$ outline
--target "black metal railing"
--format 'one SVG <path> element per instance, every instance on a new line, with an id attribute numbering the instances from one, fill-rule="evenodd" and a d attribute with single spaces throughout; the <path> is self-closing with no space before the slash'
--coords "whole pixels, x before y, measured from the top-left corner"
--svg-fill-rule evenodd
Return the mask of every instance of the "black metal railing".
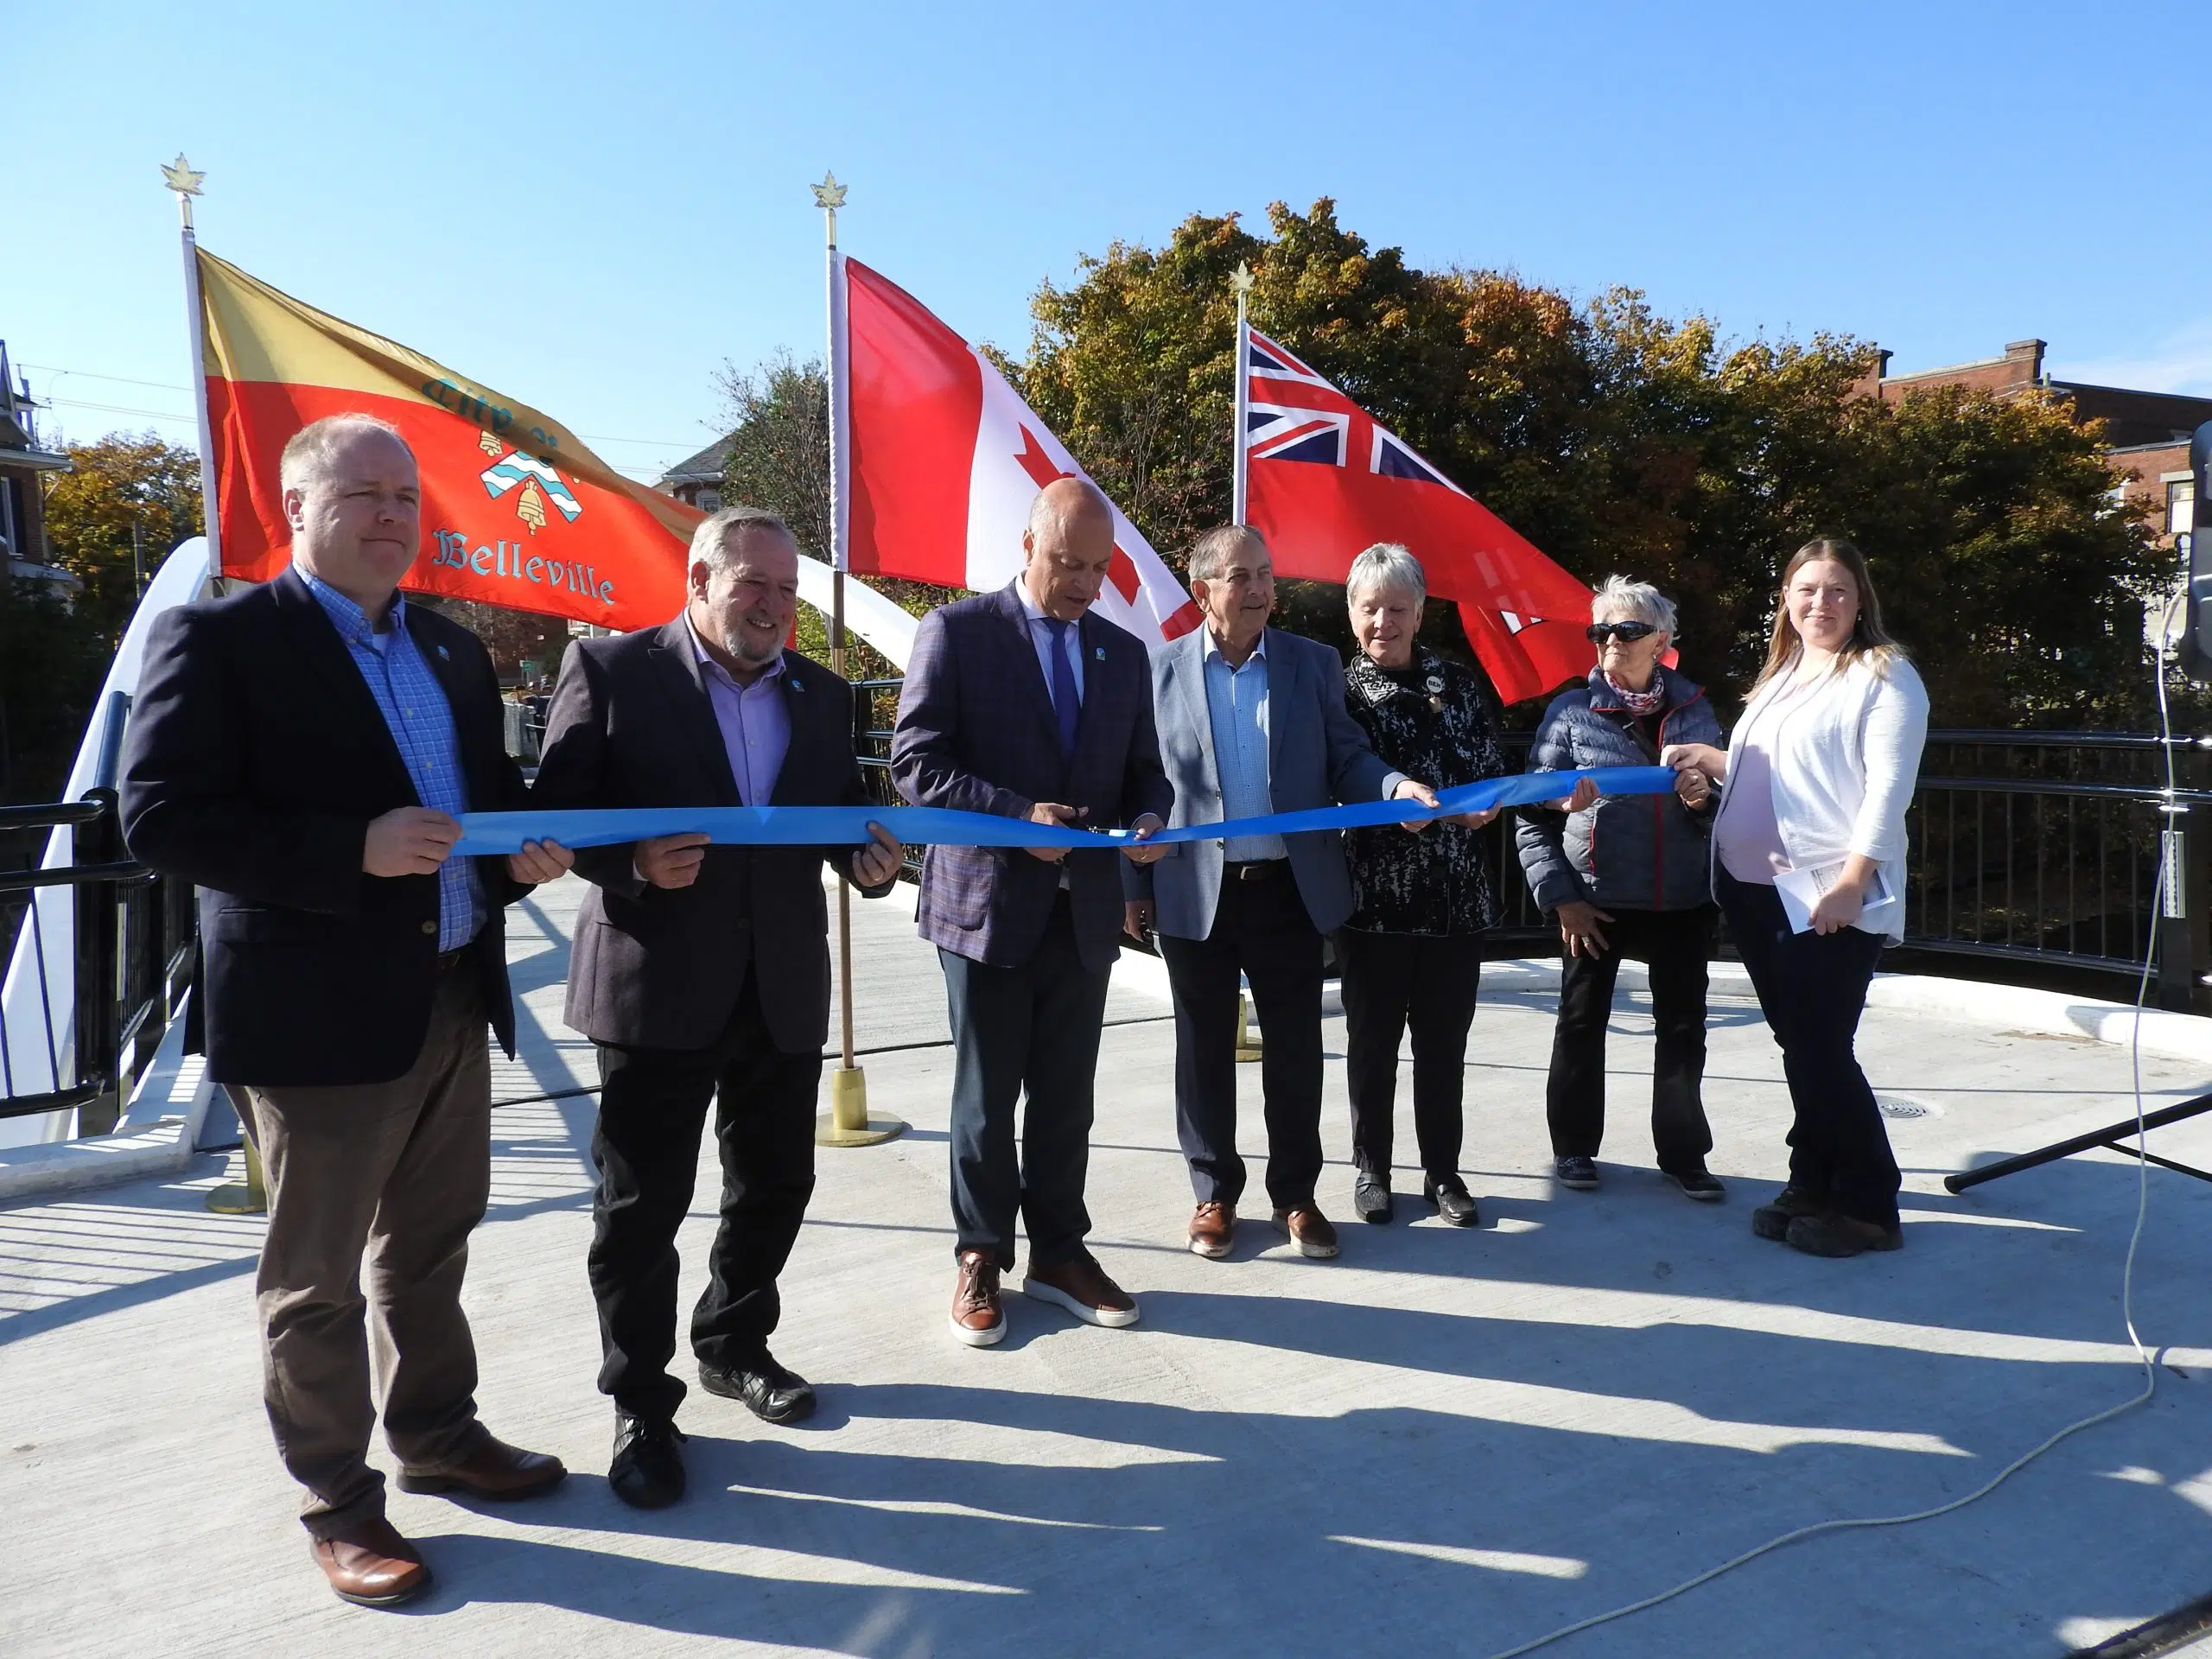
<path id="1" fill-rule="evenodd" d="M 75 1110 L 81 1135 L 111 1131 L 192 981 L 197 928 L 191 884 L 157 875 L 130 857 L 121 835 L 114 783 L 130 699 L 117 692 L 107 705 L 94 784 L 75 802 L 0 808 L 0 833 L 35 836 L 40 849 L 54 827 L 70 831 L 70 862 L 40 869 L 35 852 L 20 869 L 0 870 L 0 942 L 7 960 L 22 963 L 16 1002 L 0 1022 L 0 1119 Z M 67 912 L 45 896 L 57 888 L 70 894 Z M 69 964 L 66 985 L 56 983 L 60 960 Z M 70 937 L 66 957 L 59 949 L 62 931 Z"/>
<path id="2" fill-rule="evenodd" d="M 2176 796 L 2167 800 L 2163 741 L 2140 734 L 1942 729 L 1930 732 L 1910 817 L 1904 944 L 1910 949 L 2037 968 L 2093 971 L 2118 980 L 2138 972 L 2155 912 L 2161 928 L 2158 1001 L 2162 1007 L 2212 1012 L 2212 995 L 2202 982 L 2212 964 L 2205 913 L 2212 905 L 2212 738 L 2175 738 Z M 1487 833 L 1503 918 L 1484 942 L 1492 955 L 1556 954 L 1559 938 L 1529 896 L 1507 819 Z M 893 804 L 888 754 L 899 681 L 857 682 L 857 746 L 875 798 Z M 2180 877 L 2177 904 L 2165 904 L 2157 880 L 2164 836 L 2170 834 Z M 1510 766 L 1524 768 L 1533 734 L 1507 732 L 1501 740 Z"/>

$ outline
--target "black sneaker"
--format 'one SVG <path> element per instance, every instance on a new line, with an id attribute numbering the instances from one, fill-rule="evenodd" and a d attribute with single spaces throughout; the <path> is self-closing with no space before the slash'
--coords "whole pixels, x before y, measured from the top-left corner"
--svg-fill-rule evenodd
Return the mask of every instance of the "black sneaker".
<path id="1" fill-rule="evenodd" d="M 1355 1210 L 1363 1221 L 1375 1224 L 1388 1224 L 1393 1217 L 1393 1195 L 1386 1179 L 1363 1171 L 1357 1173 L 1353 1197 Z"/>
<path id="2" fill-rule="evenodd" d="M 1559 1185 L 1573 1190 L 1583 1191 L 1597 1190 L 1600 1184 L 1599 1170 L 1593 1159 L 1580 1156 L 1564 1156 L 1555 1159 L 1554 1175 Z"/>
<path id="3" fill-rule="evenodd" d="M 779 1425 L 798 1421 L 812 1414 L 817 1404 L 814 1390 L 804 1378 L 783 1366 L 764 1350 L 757 1357 L 720 1366 L 700 1361 L 699 1374 L 702 1386 L 712 1394 L 741 1402 L 761 1421 Z"/>
<path id="4" fill-rule="evenodd" d="M 1462 1182 L 1456 1178 L 1425 1181 L 1423 1195 L 1426 1199 L 1435 1205 L 1440 1217 L 1449 1224 L 1460 1227 L 1479 1226 L 1479 1215 L 1476 1204 Z"/>
<path id="5" fill-rule="evenodd" d="M 1685 1173 L 1666 1172 L 1685 1194 L 1693 1200 L 1707 1203 L 1719 1203 L 1726 1198 L 1726 1190 L 1722 1183 L 1706 1170 L 1700 1169 Z"/>
<path id="6" fill-rule="evenodd" d="M 617 1410 L 617 1427 L 607 1482 L 616 1496 L 631 1507 L 645 1510 L 665 1508 L 681 1499 L 686 1489 L 686 1476 L 678 1445 L 687 1438 L 669 1420 L 641 1417 Z"/>
<path id="7" fill-rule="evenodd" d="M 1771 1202 L 1753 1211 L 1751 1224 L 1756 1236 L 1778 1242 L 1786 1240 L 1792 1221 L 1821 1215 L 1827 1208 L 1826 1198 L 1794 1184 L 1785 1185 Z"/>

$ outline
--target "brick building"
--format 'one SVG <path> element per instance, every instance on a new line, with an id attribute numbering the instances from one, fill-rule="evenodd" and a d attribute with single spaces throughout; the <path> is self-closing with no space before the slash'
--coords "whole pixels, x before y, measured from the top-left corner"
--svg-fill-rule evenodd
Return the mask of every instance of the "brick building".
<path id="1" fill-rule="evenodd" d="M 733 438 L 726 435 L 673 467 L 654 483 L 654 488 L 706 513 L 716 512 L 724 504 L 722 491 L 728 455 Z"/>
<path id="2" fill-rule="evenodd" d="M 2101 420 L 2106 423 L 2107 451 L 2127 499 L 2169 547 L 2176 532 L 2191 530 L 2194 505 L 2189 454 L 2190 436 L 2198 426 L 2212 419 L 2212 398 L 2054 380 L 2044 365 L 2046 341 L 2029 340 L 2009 343 L 1999 358 L 1895 376 L 1887 372 L 1891 353 L 1880 351 L 1876 374 L 1862 385 L 1866 392 L 1893 403 L 1918 391 L 1954 385 L 2005 397 L 2037 390 L 2068 400 L 2079 421 Z"/>

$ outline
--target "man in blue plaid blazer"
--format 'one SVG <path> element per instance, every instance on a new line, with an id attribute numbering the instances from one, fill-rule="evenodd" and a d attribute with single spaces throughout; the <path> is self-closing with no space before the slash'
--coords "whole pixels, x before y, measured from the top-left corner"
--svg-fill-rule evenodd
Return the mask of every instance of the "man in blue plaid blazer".
<path id="1" fill-rule="evenodd" d="M 1089 1255 L 1084 1192 L 1094 1078 L 1108 984 L 1124 915 L 1115 851 L 931 847 L 925 855 L 918 931 L 940 949 L 957 1047 L 950 1152 L 959 1272 L 950 1323 L 954 1337 L 972 1347 L 995 1344 L 1006 1333 L 999 1275 L 1012 1268 L 1017 1211 L 1030 1238 L 1025 1294 L 1058 1304 L 1090 1324 L 1119 1327 L 1136 1322 L 1137 1307 Z M 1024 536 L 1025 568 L 1007 589 L 940 607 L 921 622 L 904 684 L 891 758 L 899 791 L 915 804 L 1097 829 L 1128 826 L 1145 836 L 1164 824 L 1173 798 L 1160 759 L 1147 650 L 1136 638 L 1090 612 L 1114 556 L 1112 512 L 1093 485 L 1068 477 L 1039 492 Z M 1027 1090 L 1022 1155 L 1016 1152 L 1015 1108 Z M 1125 856 L 1148 864 L 1158 849 L 1135 845 Z"/>

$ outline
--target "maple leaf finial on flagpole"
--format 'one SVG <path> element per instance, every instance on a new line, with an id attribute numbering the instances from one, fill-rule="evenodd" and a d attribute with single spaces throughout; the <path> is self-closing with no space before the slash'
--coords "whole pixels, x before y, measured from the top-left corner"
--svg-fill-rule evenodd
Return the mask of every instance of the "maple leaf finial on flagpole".
<path id="1" fill-rule="evenodd" d="M 1241 261 L 1230 277 L 1230 284 L 1235 296 L 1240 321 L 1246 316 L 1249 293 L 1255 284 L 1255 279 L 1247 263 Z"/>
<path id="2" fill-rule="evenodd" d="M 184 226 L 188 230 L 192 229 L 191 198 L 202 194 L 201 186 L 206 175 L 204 172 L 192 169 L 183 154 L 180 152 L 174 164 L 163 164 L 161 168 L 166 187 L 176 194 Z"/>
<path id="3" fill-rule="evenodd" d="M 845 202 L 848 188 L 837 181 L 832 170 L 826 170 L 823 181 L 810 187 L 817 206 L 825 212 L 828 245 L 833 248 L 836 245 L 836 212 Z"/>

